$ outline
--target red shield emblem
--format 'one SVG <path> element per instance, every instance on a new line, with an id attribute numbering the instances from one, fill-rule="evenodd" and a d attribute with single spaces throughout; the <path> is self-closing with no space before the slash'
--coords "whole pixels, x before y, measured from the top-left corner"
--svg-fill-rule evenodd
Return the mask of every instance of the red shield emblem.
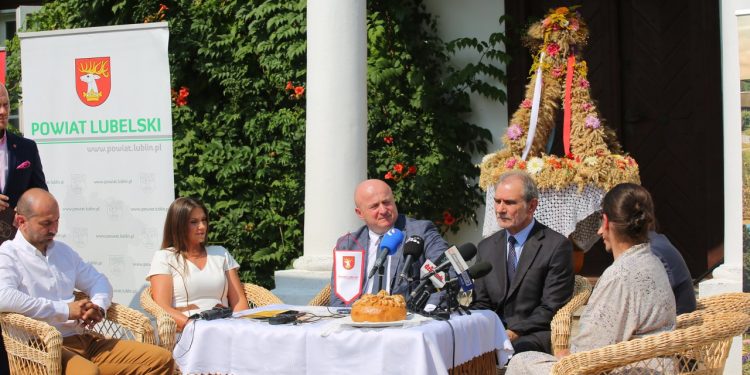
<path id="1" fill-rule="evenodd" d="M 342 261 L 343 259 L 343 266 L 346 270 L 350 270 L 354 267 L 354 263 L 355 257 L 353 256 L 343 256 Z"/>
<path id="2" fill-rule="evenodd" d="M 110 57 L 93 57 L 91 58 L 81 58 L 75 59 L 75 77 L 76 91 L 79 98 L 84 104 L 92 107 L 99 106 L 107 100 L 111 90 L 111 82 Z"/>

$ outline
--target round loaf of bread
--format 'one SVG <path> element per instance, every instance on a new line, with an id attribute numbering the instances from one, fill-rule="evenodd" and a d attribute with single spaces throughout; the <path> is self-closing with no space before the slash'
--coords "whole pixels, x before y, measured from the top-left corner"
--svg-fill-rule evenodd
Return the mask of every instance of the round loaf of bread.
<path id="1" fill-rule="evenodd" d="M 406 320 L 406 303 L 403 295 L 397 295 L 391 296 L 385 291 L 381 290 L 377 295 L 367 294 L 357 301 L 352 305 L 351 316 L 352 321 L 357 322 L 389 322 Z"/>

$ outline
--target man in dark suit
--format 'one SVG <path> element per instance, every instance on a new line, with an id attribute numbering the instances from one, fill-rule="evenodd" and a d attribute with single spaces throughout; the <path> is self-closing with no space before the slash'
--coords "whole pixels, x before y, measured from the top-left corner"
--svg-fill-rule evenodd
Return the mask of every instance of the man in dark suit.
<path id="1" fill-rule="evenodd" d="M 420 236 L 424 241 L 424 252 L 422 256 L 413 262 L 408 272 L 412 276 L 419 276 L 419 268 L 426 259 L 436 262 L 449 246 L 441 236 L 433 223 L 425 220 L 416 220 L 399 214 L 396 205 L 391 188 L 384 181 L 372 179 L 360 183 L 356 189 L 354 198 L 355 206 L 355 212 L 365 224 L 355 231 L 338 239 L 336 246 L 336 250 L 364 249 L 364 276 L 360 285 L 363 294 L 368 293 L 378 293 L 378 276 L 374 277 L 368 281 L 366 277 L 372 267 L 378 251 L 377 246 L 380 238 L 391 228 L 397 228 L 403 232 L 405 241 L 412 236 Z M 399 246 L 397 252 L 393 255 L 389 255 L 385 265 L 386 272 L 383 282 L 384 288 L 394 294 L 406 294 L 409 288 L 407 282 L 395 283 L 398 274 L 404 266 L 403 246 Z M 347 305 L 336 293 L 336 277 L 332 274 L 330 306 L 343 306 Z M 348 303 L 354 303 L 356 298 Z"/>
<path id="2" fill-rule="evenodd" d="M 27 190 L 35 187 L 47 190 L 45 179 L 36 143 L 30 140 L 7 131 L 10 110 L 8 93 L 4 85 L 0 84 L 0 188 L 2 192 L 0 196 L 0 211 L 4 211 L 9 208 L 14 209 L 21 195 Z"/>
<path id="3" fill-rule="evenodd" d="M 5 86 L 0 83 L 0 192 L 0 243 L 12 237 L 16 229 L 12 226 L 14 214 L 14 209 L 20 196 L 28 189 L 36 187 L 47 190 L 47 188 L 37 147 L 35 142 L 16 135 L 7 131 L 10 112 L 9 95 Z M 9 373 L 6 351 L 0 335 L 0 375 Z"/>
<path id="4" fill-rule="evenodd" d="M 496 218 L 502 230 L 481 241 L 478 246 L 477 261 L 487 261 L 493 265 L 492 271 L 486 276 L 475 281 L 473 308 L 494 310 L 503 322 L 516 353 L 527 351 L 539 351 L 552 353 L 550 324 L 554 314 L 573 296 L 574 276 L 572 270 L 572 245 L 568 239 L 535 220 L 533 215 L 538 204 L 538 189 L 530 176 L 523 171 L 512 171 L 501 174 L 494 196 Z"/>

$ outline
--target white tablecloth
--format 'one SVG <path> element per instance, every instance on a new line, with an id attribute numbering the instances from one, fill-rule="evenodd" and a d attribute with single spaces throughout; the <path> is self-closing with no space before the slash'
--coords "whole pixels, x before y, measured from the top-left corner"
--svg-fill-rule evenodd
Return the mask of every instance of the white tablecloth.
<path id="1" fill-rule="evenodd" d="M 461 316 L 455 315 L 447 322 L 431 320 L 414 327 L 362 328 L 348 327 L 332 330 L 333 319 L 323 319 L 317 322 L 294 325 L 270 325 L 265 322 L 244 318 L 194 322 L 188 325 L 176 346 L 173 354 L 183 373 L 258 374 L 353 374 L 357 375 L 404 374 L 447 374 L 447 369 L 453 367 L 454 355 L 456 366 L 484 353 L 496 350 L 499 363 L 504 364 L 513 350 L 497 314 L 491 311 L 475 311 L 470 315 Z M 287 309 L 311 312 L 321 315 L 330 315 L 325 307 L 274 305 L 248 311 Z"/>

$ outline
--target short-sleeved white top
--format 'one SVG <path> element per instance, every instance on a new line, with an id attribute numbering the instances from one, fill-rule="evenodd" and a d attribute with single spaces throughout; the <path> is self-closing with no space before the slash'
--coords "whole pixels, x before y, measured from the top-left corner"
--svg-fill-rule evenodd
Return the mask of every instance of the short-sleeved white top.
<path id="1" fill-rule="evenodd" d="M 223 246 L 209 246 L 206 248 L 207 254 L 207 261 L 205 266 L 202 270 L 189 261 L 185 261 L 181 255 L 177 254 L 171 249 L 158 250 L 153 257 L 150 270 L 145 280 L 149 280 L 152 275 L 163 274 L 171 275 L 173 280 L 173 295 L 172 306 L 177 307 L 184 307 L 190 304 L 198 306 L 199 310 L 193 310 L 182 312 L 187 316 L 212 308 L 217 304 L 228 306 L 227 294 L 228 288 L 228 281 L 226 277 L 226 270 L 239 268 L 239 264 Z"/>

